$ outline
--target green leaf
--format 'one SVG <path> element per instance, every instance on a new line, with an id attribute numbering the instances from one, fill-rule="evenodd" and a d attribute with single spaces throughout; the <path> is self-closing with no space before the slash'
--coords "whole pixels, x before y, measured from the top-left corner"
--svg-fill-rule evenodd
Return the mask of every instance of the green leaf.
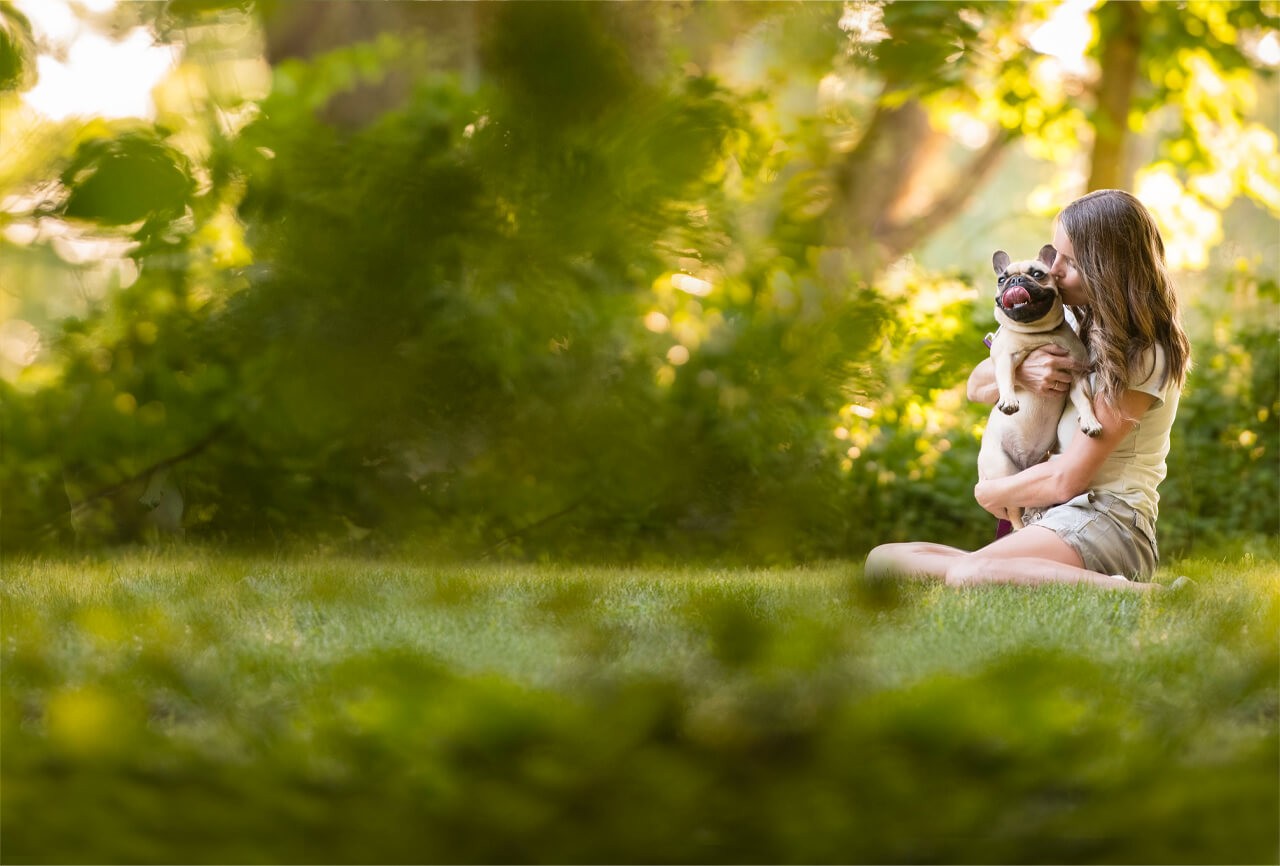
<path id="1" fill-rule="evenodd" d="M 36 53 L 29 20 L 7 2 L 0 2 L 0 93 L 25 90 L 35 85 L 37 77 L 33 60 Z"/>
<path id="2" fill-rule="evenodd" d="M 109 226 L 129 225 L 145 220 L 149 222 L 172 220 L 183 213 L 194 191 L 194 185 L 186 158 L 150 133 L 126 133 L 114 139 L 93 139 L 80 145 L 60 179 L 71 193 L 60 209 L 63 216 L 96 222 Z"/>

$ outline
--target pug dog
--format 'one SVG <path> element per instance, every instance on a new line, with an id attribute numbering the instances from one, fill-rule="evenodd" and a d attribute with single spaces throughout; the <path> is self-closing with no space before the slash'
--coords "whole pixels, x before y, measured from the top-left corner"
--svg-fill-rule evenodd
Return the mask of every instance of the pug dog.
<path id="1" fill-rule="evenodd" d="M 1090 437 L 1101 435 L 1102 427 L 1093 411 L 1091 390 L 1086 375 L 1075 376 L 1068 392 L 1041 395 L 1018 386 L 1014 371 L 1032 351 L 1048 344 L 1057 344 L 1082 366 L 1088 364 L 1088 353 L 1082 341 L 1066 321 L 1063 302 L 1049 270 L 1057 253 L 1053 245 L 1044 245 L 1035 260 L 1013 262 L 1003 249 L 993 254 L 993 267 L 998 276 L 994 315 L 1000 326 L 992 341 L 991 351 L 999 397 L 987 424 L 978 459 L 979 478 L 983 480 L 1011 475 L 1045 460 L 1056 443 L 1057 427 L 1068 398 L 1078 410 L 1081 430 Z M 1023 528 L 1022 509 L 1011 509 L 1008 518 L 1015 529 Z"/>

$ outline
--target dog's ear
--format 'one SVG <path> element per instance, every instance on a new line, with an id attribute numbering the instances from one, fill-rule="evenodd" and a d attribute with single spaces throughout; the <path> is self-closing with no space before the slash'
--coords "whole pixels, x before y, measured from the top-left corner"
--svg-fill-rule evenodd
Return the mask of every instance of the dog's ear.
<path id="1" fill-rule="evenodd" d="M 1004 250 L 999 250 L 994 253 L 992 261 L 995 273 L 999 275 L 1004 273 L 1011 261 L 1010 257 Z"/>
<path id="2" fill-rule="evenodd" d="M 1038 259 L 1048 267 L 1052 267 L 1057 254 L 1055 247 L 1050 244 L 1045 244 L 1039 252 Z"/>

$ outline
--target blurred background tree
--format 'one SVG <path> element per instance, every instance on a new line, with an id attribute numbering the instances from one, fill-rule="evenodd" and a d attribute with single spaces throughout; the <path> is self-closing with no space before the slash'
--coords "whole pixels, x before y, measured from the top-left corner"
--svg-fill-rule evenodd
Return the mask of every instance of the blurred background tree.
<path id="1" fill-rule="evenodd" d="M 322 3 L 177 0 L 163 4 L 0 2 L 0 390 L 3 395 L 3 542 L 8 549 L 125 541 L 174 532 L 238 544 L 271 541 L 445 554 L 631 558 L 670 555 L 768 561 L 855 554 L 884 539 L 915 536 L 978 545 L 992 528 L 970 495 L 984 409 L 963 402 L 963 382 L 991 325 L 988 259 L 993 248 L 1037 250 L 1062 203 L 1102 185 L 1132 188 L 1160 218 L 1196 337 L 1197 363 L 1177 429 L 1161 532 L 1166 551 L 1235 534 L 1273 534 L 1280 520 L 1276 322 L 1279 200 L 1275 3 Z M 125 85 L 104 75 L 98 104 L 60 105 L 55 97 L 78 62 L 105 71 L 117 51 L 153 71 L 142 108 L 114 107 Z"/>

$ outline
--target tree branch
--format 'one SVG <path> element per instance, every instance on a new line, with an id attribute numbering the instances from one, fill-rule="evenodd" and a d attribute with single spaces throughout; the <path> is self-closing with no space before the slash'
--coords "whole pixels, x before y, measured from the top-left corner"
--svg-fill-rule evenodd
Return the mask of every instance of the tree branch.
<path id="1" fill-rule="evenodd" d="M 958 175 L 946 194 L 935 198 L 924 214 L 911 219 L 885 228 L 877 234 L 877 239 L 887 250 L 891 259 L 895 259 L 943 226 L 968 204 L 973 195 L 997 165 L 1014 136 L 1009 130 L 1001 129 Z"/>
<path id="2" fill-rule="evenodd" d="M 582 496 L 563 509 L 537 520 L 530 524 L 503 537 L 481 553 L 480 558 L 485 559 L 508 545 L 515 539 L 563 517 L 568 515 L 586 502 L 588 496 Z"/>
<path id="3" fill-rule="evenodd" d="M 917 100 L 891 106 L 885 104 L 886 94 L 882 94 L 874 114 L 858 144 L 836 168 L 836 184 L 841 197 L 840 220 L 837 229 L 841 235 L 837 242 L 855 248 L 873 241 L 882 231 L 887 214 L 918 167 L 917 160 L 921 144 L 929 132 L 927 113 Z"/>
<path id="4" fill-rule="evenodd" d="M 82 511 L 95 502 L 111 496 L 156 472 L 190 459 L 203 451 L 224 435 L 231 425 L 227 422 L 216 427 L 202 439 L 182 452 L 159 461 L 125 479 L 98 490 L 76 502 L 58 516 L 34 528 L 31 534 L 44 538 L 50 537 L 56 530 L 59 523 Z"/>
<path id="5" fill-rule="evenodd" d="M 192 458 L 207 448 L 225 433 L 230 425 L 225 423 L 216 428 L 194 445 L 178 454 L 155 463 L 127 478 L 93 493 L 77 502 L 73 503 L 67 513 L 73 513 L 101 499 L 111 496 L 133 484 L 157 472 Z"/>

